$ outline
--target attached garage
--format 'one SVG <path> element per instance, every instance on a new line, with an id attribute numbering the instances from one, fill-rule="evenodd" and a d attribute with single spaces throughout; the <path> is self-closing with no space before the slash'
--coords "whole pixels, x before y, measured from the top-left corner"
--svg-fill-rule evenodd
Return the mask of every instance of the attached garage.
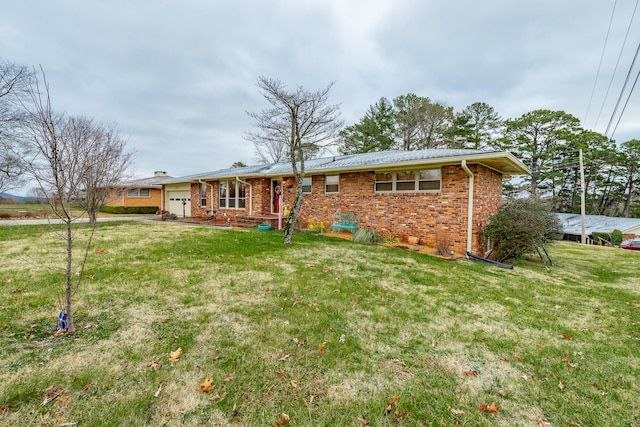
<path id="1" fill-rule="evenodd" d="M 191 217 L 191 193 L 189 185 L 179 185 L 175 186 L 167 185 L 165 189 L 167 203 L 166 204 L 168 212 L 178 216 L 179 217 Z"/>

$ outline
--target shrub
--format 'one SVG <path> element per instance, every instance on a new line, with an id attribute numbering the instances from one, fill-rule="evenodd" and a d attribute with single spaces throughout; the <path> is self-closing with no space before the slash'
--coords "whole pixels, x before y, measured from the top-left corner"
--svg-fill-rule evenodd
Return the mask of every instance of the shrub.
<path id="1" fill-rule="evenodd" d="M 618 246 L 622 243 L 623 239 L 623 234 L 621 230 L 615 229 L 614 229 L 611 234 L 611 242 L 613 246 Z"/>
<path id="2" fill-rule="evenodd" d="M 104 213 L 121 214 L 154 214 L 160 209 L 156 206 L 141 206 L 137 207 L 133 206 L 104 206 L 99 210 Z"/>
<path id="3" fill-rule="evenodd" d="M 533 198 L 526 199 L 513 199 L 506 202 L 497 214 L 493 215 L 490 219 L 490 223 L 483 230 L 484 237 L 489 239 L 493 246 L 493 253 L 497 261 L 503 262 L 507 260 L 520 258 L 524 255 L 533 251 L 538 247 L 557 239 L 561 233 L 561 224 L 557 216 L 549 210 L 539 199 Z"/>
<path id="4" fill-rule="evenodd" d="M 356 242 L 365 243 L 373 243 L 382 242 L 384 239 L 380 234 L 373 230 L 365 228 L 359 228 L 353 235 L 352 240 Z"/>

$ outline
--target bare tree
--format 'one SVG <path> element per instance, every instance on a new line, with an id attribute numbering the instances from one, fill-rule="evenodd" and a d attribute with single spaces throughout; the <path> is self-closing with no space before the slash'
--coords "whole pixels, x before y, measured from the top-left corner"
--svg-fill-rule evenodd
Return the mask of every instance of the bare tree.
<path id="1" fill-rule="evenodd" d="M 15 132 L 21 120 L 20 100 L 25 100 L 28 95 L 28 88 L 33 79 L 33 72 L 28 68 L 0 59 L 0 193 L 19 186 L 23 183 L 25 170 L 21 155 L 22 143 L 19 132 Z"/>
<path id="2" fill-rule="evenodd" d="M 72 202 L 79 200 L 83 197 L 91 197 L 92 201 L 85 201 L 85 206 L 90 205 L 93 210 L 98 204 L 98 198 L 94 195 L 110 184 L 99 174 L 103 173 L 110 179 L 115 179 L 121 176 L 121 165 L 130 165 L 131 155 L 124 153 L 124 144 L 113 128 L 95 125 L 92 120 L 68 116 L 54 111 L 51 106 L 49 87 L 44 72 L 40 69 L 41 78 L 35 73 L 34 83 L 30 88 L 30 102 L 23 105 L 26 112 L 24 123 L 25 139 L 28 145 L 24 159 L 29 173 L 37 184 L 39 194 L 44 195 L 55 217 L 64 224 L 62 230 L 54 229 L 57 234 L 65 243 L 66 253 L 64 298 L 61 302 L 61 308 L 67 315 L 67 330 L 70 334 L 75 332 L 72 304 L 72 298 L 80 286 L 96 226 L 95 221 L 89 228 L 86 240 L 80 239 L 80 231 L 76 225 L 83 212 L 72 211 Z M 73 253 L 76 248 L 81 252 L 81 256 L 74 258 Z M 80 241 L 86 241 L 81 248 Z"/>
<path id="3" fill-rule="evenodd" d="M 122 138 L 115 124 L 108 125 L 98 124 L 91 119 L 84 117 L 72 117 L 67 121 L 68 133 L 83 163 L 81 170 L 80 182 L 82 191 L 78 198 L 79 204 L 86 210 L 91 224 L 95 224 L 97 220 L 97 214 L 102 206 L 107 202 L 113 188 L 127 177 L 133 163 L 134 154 L 125 150 L 126 141 Z"/>
<path id="4" fill-rule="evenodd" d="M 333 83 L 315 92 L 311 92 L 299 87 L 294 91 L 287 91 L 284 84 L 280 81 L 263 77 L 259 77 L 256 84 L 271 107 L 258 113 L 247 112 L 249 116 L 255 120 L 254 125 L 258 132 L 248 134 L 248 138 L 255 142 L 278 143 L 284 144 L 296 183 L 296 194 L 284 230 L 284 244 L 291 243 L 293 232 L 303 201 L 302 185 L 305 172 L 304 161 L 308 159 L 309 154 L 320 150 L 334 139 L 342 125 L 339 115 L 339 106 L 328 102 L 328 96 Z"/>

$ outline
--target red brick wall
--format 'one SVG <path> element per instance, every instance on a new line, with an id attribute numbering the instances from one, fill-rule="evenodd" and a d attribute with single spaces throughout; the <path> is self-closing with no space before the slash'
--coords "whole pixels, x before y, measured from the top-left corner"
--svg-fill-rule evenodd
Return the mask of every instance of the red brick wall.
<path id="1" fill-rule="evenodd" d="M 324 194 L 324 175 L 312 176 L 312 194 L 305 194 L 304 202 L 300 217 L 300 224 L 305 225 L 308 219 L 329 223 L 339 211 L 353 211 L 359 214 L 362 226 L 373 229 L 385 236 L 394 236 L 405 240 L 410 236 L 418 237 L 421 244 L 434 248 L 437 242 L 446 247 L 447 252 L 453 250 L 460 255 L 466 253 L 468 197 L 468 176 L 460 166 L 444 166 L 442 170 L 442 182 L 441 191 L 437 193 L 375 193 L 374 188 L 375 181 L 373 172 L 345 173 L 340 175 L 340 188 L 337 194 Z M 472 251 L 477 254 L 484 254 L 484 244 L 481 234 L 481 227 L 488 223 L 488 218 L 501 207 L 502 178 L 501 174 L 480 165 L 469 165 L 474 175 L 474 205 Z M 294 196 L 294 188 L 285 188 L 285 203 L 290 205 Z"/>
<path id="2" fill-rule="evenodd" d="M 358 213 L 361 220 L 361 226 L 373 229 L 385 236 L 394 236 L 405 240 L 410 236 L 418 237 L 423 245 L 434 248 L 439 243 L 458 254 L 464 254 L 466 250 L 469 177 L 460 166 L 444 166 L 442 170 L 442 180 L 441 191 L 437 193 L 374 193 L 375 178 L 373 172 L 341 173 L 339 193 L 324 194 L 324 175 L 313 175 L 312 180 L 312 194 L 305 194 L 299 224 L 304 228 L 308 220 L 330 222 L 338 212 L 351 211 Z M 468 165 L 474 175 L 474 206 L 472 247 L 474 254 L 484 254 L 484 242 L 481 235 L 481 228 L 487 224 L 490 216 L 498 211 L 502 203 L 502 174 L 480 165 Z M 234 219 L 237 214 L 249 215 L 249 197 L 253 204 L 253 215 L 259 216 L 271 214 L 270 178 L 248 179 L 252 187 L 251 192 L 247 186 L 247 200 L 245 210 L 218 208 L 218 182 L 211 182 L 214 188 L 214 205 L 218 219 L 226 217 Z M 200 209 L 200 184 L 192 184 L 192 215 L 203 217 L 211 205 L 210 199 L 211 189 L 207 191 L 207 208 Z M 290 207 L 294 199 L 295 188 L 292 178 L 284 178 L 284 205 Z"/>

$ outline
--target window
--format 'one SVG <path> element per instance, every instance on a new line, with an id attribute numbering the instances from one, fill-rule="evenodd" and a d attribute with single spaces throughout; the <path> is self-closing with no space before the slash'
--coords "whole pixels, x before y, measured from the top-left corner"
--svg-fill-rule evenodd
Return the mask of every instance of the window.
<path id="1" fill-rule="evenodd" d="M 207 186 L 205 183 L 201 183 L 200 186 L 200 193 L 201 203 L 201 207 L 206 207 L 207 205 L 206 196 L 206 192 Z"/>
<path id="2" fill-rule="evenodd" d="M 302 188 L 302 192 L 307 194 L 312 192 L 312 177 L 305 177 L 304 179 L 303 177 Z"/>
<path id="3" fill-rule="evenodd" d="M 127 196 L 131 198 L 144 197 L 150 197 L 150 189 L 146 188 L 147 189 L 129 189 L 127 193 Z"/>
<path id="4" fill-rule="evenodd" d="M 426 170 L 391 172 L 381 172 L 375 174 L 375 192 L 436 192 L 441 190 L 441 169 L 428 169 Z"/>
<path id="5" fill-rule="evenodd" d="M 326 176 L 325 179 L 325 193 L 338 193 L 339 191 L 339 175 L 332 175 L 330 176 Z"/>
<path id="6" fill-rule="evenodd" d="M 246 198 L 246 186 L 243 182 L 235 181 L 219 181 L 219 208 L 243 209 L 245 208 Z"/>

